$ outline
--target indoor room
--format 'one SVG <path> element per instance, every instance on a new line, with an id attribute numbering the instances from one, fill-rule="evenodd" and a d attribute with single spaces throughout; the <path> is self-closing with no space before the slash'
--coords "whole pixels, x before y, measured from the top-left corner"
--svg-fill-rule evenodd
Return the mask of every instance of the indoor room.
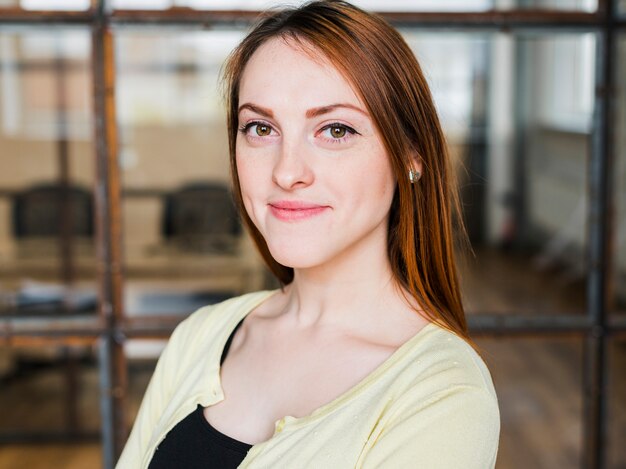
<path id="1" fill-rule="evenodd" d="M 121 453 L 158 359 L 175 327 L 194 311 L 251 292 L 280 288 L 238 212 L 231 179 L 223 65 L 265 9 L 305 3 L 261 0 L 0 0 L 0 468 L 114 468 Z M 469 246 L 457 243 L 458 276 L 469 330 L 490 372 L 498 398 L 501 425 L 496 465 L 497 469 L 626 468 L 626 72 L 626 0 L 352 0 L 353 5 L 381 15 L 398 30 L 418 60 L 430 88 L 452 159 Z M 462 223 L 454 224 L 455 234 L 462 240 Z"/>

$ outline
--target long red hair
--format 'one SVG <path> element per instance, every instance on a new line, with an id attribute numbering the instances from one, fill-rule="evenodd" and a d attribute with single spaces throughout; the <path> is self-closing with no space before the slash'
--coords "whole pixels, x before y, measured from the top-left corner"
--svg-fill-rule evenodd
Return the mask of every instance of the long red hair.
<path id="1" fill-rule="evenodd" d="M 239 86 L 246 64 L 257 49 L 270 39 L 278 37 L 295 41 L 325 56 L 348 80 L 364 102 L 384 144 L 398 182 L 391 208 L 388 229 L 388 255 L 396 281 L 419 303 L 425 316 L 469 341 L 455 263 L 454 227 L 464 240 L 465 234 L 459 213 L 458 194 L 445 140 L 429 88 L 415 56 L 400 34 L 380 16 L 366 12 L 344 1 L 315 1 L 300 7 L 271 12 L 264 16 L 229 57 L 224 69 L 231 168 L 235 196 L 245 223 L 266 263 L 282 284 L 289 284 L 293 279 L 293 269 L 280 264 L 273 259 L 262 236 L 253 224 L 243 207 L 235 157 L 238 125 Z M 408 173 L 415 155 L 420 155 L 424 173 L 417 183 L 411 184 Z"/>

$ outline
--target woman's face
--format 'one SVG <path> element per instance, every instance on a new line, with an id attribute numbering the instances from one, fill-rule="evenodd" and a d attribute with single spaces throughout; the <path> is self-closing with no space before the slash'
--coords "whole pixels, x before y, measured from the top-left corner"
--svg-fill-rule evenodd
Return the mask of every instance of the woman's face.
<path id="1" fill-rule="evenodd" d="M 305 52 L 296 44 L 277 38 L 267 42 L 254 53 L 245 68 L 239 88 L 239 130 L 236 142 L 236 161 L 244 205 L 251 219 L 264 238 L 273 257 L 283 265 L 301 269 L 327 265 L 345 256 L 379 254 L 386 250 L 387 221 L 395 186 L 395 179 L 388 157 L 372 120 L 363 104 L 341 73 L 324 58 Z"/>

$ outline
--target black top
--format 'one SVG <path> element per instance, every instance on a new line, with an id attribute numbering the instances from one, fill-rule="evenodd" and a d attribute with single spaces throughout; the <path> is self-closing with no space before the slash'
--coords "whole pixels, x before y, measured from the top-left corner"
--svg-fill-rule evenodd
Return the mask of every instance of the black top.
<path id="1" fill-rule="evenodd" d="M 195 411 L 179 422 L 166 436 L 158 446 L 149 465 L 149 469 L 169 469 L 173 468 L 196 469 L 205 469 L 209 468 L 222 469 L 236 468 L 243 461 L 252 445 L 239 441 L 224 434 L 212 427 L 203 415 L 203 407 L 199 404 Z M 235 333 L 244 321 L 242 319 L 233 331 L 226 342 L 221 358 L 221 365 L 224 361 Z"/>

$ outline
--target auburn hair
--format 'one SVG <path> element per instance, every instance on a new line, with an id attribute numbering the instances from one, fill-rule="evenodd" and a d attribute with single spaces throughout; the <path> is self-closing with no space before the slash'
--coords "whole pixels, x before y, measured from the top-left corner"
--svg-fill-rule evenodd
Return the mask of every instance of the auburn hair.
<path id="1" fill-rule="evenodd" d="M 278 263 L 271 255 L 265 241 L 248 216 L 243 205 L 236 164 L 236 143 L 238 124 L 239 87 L 245 67 L 256 50 L 270 39 L 279 38 L 300 44 L 304 49 L 323 56 L 340 71 L 363 101 L 380 135 L 398 182 L 391 206 L 388 229 L 388 256 L 395 279 L 421 306 L 426 317 L 471 342 L 468 334 L 455 263 L 455 229 L 466 239 L 460 216 L 458 194 L 444 136 L 427 82 L 413 53 L 400 34 L 380 16 L 366 12 L 345 1 L 312 1 L 300 7 L 268 12 L 230 55 L 223 70 L 227 109 L 230 161 L 235 198 L 245 224 L 269 268 L 283 285 L 291 283 L 294 276 L 293 269 Z M 422 160 L 423 174 L 418 183 L 410 184 L 408 173 L 416 154 Z"/>

